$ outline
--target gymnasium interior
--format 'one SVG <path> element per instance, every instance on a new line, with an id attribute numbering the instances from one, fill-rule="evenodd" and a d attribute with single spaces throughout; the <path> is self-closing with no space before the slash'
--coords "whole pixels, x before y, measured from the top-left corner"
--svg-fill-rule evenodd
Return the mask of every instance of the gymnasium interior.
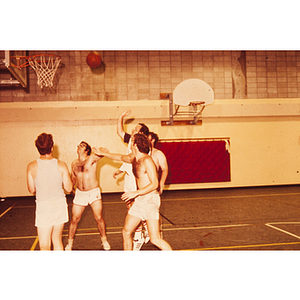
<path id="1" fill-rule="evenodd" d="M 0 162 L 2 169 L 0 173 L 0 253 L 9 264 L 14 261 L 21 266 L 21 274 L 15 275 L 11 266 L 5 266 L 5 277 L 17 279 L 23 290 L 30 294 L 33 287 L 25 279 L 33 264 L 36 270 L 54 272 L 63 265 L 69 269 L 57 275 L 55 283 L 63 290 L 67 290 L 64 282 L 68 273 L 76 273 L 80 267 L 91 272 L 91 264 L 107 272 L 96 278 L 84 278 L 83 283 L 97 288 L 78 290 L 77 297 L 94 297 L 99 287 L 99 279 L 113 281 L 117 280 L 122 289 L 109 288 L 111 295 L 120 296 L 128 286 L 123 280 L 124 270 L 132 269 L 137 256 L 144 260 L 144 268 L 157 274 L 158 285 L 162 290 L 166 281 L 169 289 L 164 293 L 173 298 L 199 295 L 205 293 L 211 299 L 217 299 L 218 290 L 223 290 L 222 294 L 235 299 L 242 299 L 250 281 L 253 288 L 245 297 L 264 299 L 274 292 L 274 297 L 285 297 L 290 291 L 282 285 L 281 276 L 296 269 L 300 246 L 299 196 L 300 162 L 299 108 L 300 102 L 300 52 L 297 47 L 291 49 L 278 47 L 269 49 L 235 47 L 210 49 L 197 46 L 190 49 L 183 46 L 176 48 L 117 49 L 98 46 L 90 49 L 79 47 L 71 49 L 61 47 L 31 48 L 20 47 L 0 49 L 0 129 L 1 151 Z M 115 153 L 126 153 L 126 146 L 116 132 L 118 116 L 128 108 L 132 111 L 123 124 L 129 134 L 137 123 L 143 122 L 160 137 L 158 148 L 164 152 L 169 162 L 169 174 L 161 200 L 162 235 L 176 251 L 161 253 L 149 243 L 139 252 L 130 257 L 122 251 L 122 231 L 126 209 L 120 198 L 123 191 L 124 178 L 113 179 L 112 173 L 122 164 L 103 158 L 98 164 L 97 174 L 103 199 L 103 210 L 112 251 L 100 251 L 99 235 L 91 212 L 88 208 L 77 230 L 75 251 L 68 255 L 60 253 L 49 259 L 49 254 L 40 254 L 34 222 L 35 198 L 28 192 L 26 182 L 26 168 L 29 162 L 39 157 L 33 141 L 41 132 L 52 133 L 54 140 L 54 156 L 65 162 L 69 168 L 76 157 L 76 146 L 83 140 L 96 147 L 104 147 Z M 179 85 L 194 79 L 208 88 L 212 101 L 207 105 L 200 98 L 185 105 L 176 105 L 175 92 Z M 49 86 L 41 86 L 38 75 L 31 64 L 20 68 L 16 65 L 40 55 L 60 58 Z M 92 53 L 101 59 L 95 65 L 89 65 L 88 56 Z M 9 279 L 8 294 L 13 297 L 18 294 Z M 289 285 L 296 286 L 295 276 L 289 276 Z M 72 205 L 72 195 L 67 195 L 70 214 Z M 144 293 L 143 280 L 138 275 L 137 281 Z M 68 223 L 62 240 L 66 243 Z M 88 255 L 89 268 L 83 263 Z M 242 295 L 235 285 L 243 288 Z M 182 280 L 183 272 L 189 280 Z M 144 298 L 154 295 L 145 293 Z"/>

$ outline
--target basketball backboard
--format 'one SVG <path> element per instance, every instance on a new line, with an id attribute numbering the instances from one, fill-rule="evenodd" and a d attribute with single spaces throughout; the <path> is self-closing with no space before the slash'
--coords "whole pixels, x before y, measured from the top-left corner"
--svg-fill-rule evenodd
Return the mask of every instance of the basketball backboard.
<path id="1" fill-rule="evenodd" d="M 183 81 L 176 86 L 172 94 L 168 94 L 169 102 L 169 121 L 161 121 L 161 125 L 191 125 L 202 124 L 202 120 L 198 121 L 199 115 L 200 117 L 205 106 L 209 105 L 214 103 L 214 92 L 210 85 L 202 80 L 196 78 L 192 78 Z M 189 119 L 182 119 L 182 118 L 175 120 L 175 116 L 185 116 Z M 189 108 L 179 111 L 181 106 Z M 175 114 L 173 111 L 173 106 L 175 106 Z"/>
<path id="2" fill-rule="evenodd" d="M 21 57 L 26 57 L 26 50 L 5 50 L 5 56 L 3 62 L 5 66 L 10 73 L 13 77 L 11 80 L 1 80 L 1 84 L 19 84 L 24 88 L 28 87 L 27 86 L 27 68 L 21 68 L 15 67 L 22 64 L 26 62 L 26 60 Z"/>
<path id="3" fill-rule="evenodd" d="M 205 106 L 214 103 L 214 93 L 212 88 L 205 82 L 199 79 L 191 78 L 193 79 L 188 79 L 183 81 L 177 85 L 173 92 L 173 98 L 174 104 L 182 106 L 187 106 L 193 103 L 201 102 Z"/>

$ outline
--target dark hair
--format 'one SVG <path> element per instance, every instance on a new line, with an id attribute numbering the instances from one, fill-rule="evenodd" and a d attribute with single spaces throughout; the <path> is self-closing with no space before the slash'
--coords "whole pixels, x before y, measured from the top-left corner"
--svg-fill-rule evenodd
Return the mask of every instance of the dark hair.
<path id="1" fill-rule="evenodd" d="M 148 154 L 150 150 L 149 140 L 148 139 L 145 135 L 141 133 L 138 133 L 134 135 L 134 140 L 133 145 L 136 144 L 138 148 L 138 150 L 142 153 Z"/>
<path id="2" fill-rule="evenodd" d="M 149 132 L 149 135 L 151 138 L 152 141 L 154 138 L 154 147 L 156 145 L 159 139 L 158 135 L 157 134 L 153 132 Z"/>
<path id="3" fill-rule="evenodd" d="M 87 142 L 83 141 L 79 144 L 84 144 L 85 145 L 85 149 L 87 152 L 88 157 L 90 155 L 92 150 L 91 147 Z"/>
<path id="4" fill-rule="evenodd" d="M 43 155 L 50 154 L 52 150 L 53 144 L 54 146 L 53 138 L 51 134 L 41 133 L 37 138 L 35 142 L 35 146 L 36 146 L 40 155 Z"/>
<path id="5" fill-rule="evenodd" d="M 146 135 L 147 137 L 149 134 L 149 128 L 143 123 L 138 123 L 141 127 L 139 131 L 139 133 L 142 133 Z"/>

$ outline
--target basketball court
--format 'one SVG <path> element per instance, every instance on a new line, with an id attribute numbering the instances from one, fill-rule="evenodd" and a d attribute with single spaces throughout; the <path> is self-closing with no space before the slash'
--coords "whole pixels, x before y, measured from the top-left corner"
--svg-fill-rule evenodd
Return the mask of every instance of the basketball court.
<path id="1" fill-rule="evenodd" d="M 300 250 L 300 223 L 299 219 L 300 203 L 300 186 L 278 186 L 276 187 L 267 187 L 201 190 L 171 191 L 165 191 L 162 196 L 161 214 L 163 238 L 170 243 L 173 249 L 179 251 L 193 251 L 204 250 L 208 251 L 223 250 Z M 34 197 L 4 198 L 0 203 L 0 225 L 1 229 L 0 250 L 19 250 L 32 251 L 39 250 L 36 228 L 34 225 L 35 207 Z M 106 222 L 108 239 L 113 251 L 123 249 L 121 233 L 127 208 L 120 198 L 120 193 L 103 194 L 103 214 Z M 102 250 L 100 236 L 90 206 L 85 211 L 79 224 L 76 234 L 73 249 L 78 251 L 87 250 Z M 143 246 L 142 250 L 158 250 L 150 242 Z M 64 227 L 63 242 L 65 246 L 67 242 L 68 223 Z M 72 197 L 68 195 L 69 213 L 71 215 Z"/>
<path id="2" fill-rule="evenodd" d="M 300 201 L 300 187 L 295 184 L 285 186 L 180 190 L 167 190 L 163 192 L 160 212 L 162 233 L 165 240 L 169 242 L 172 248 L 179 251 L 192 250 L 300 250 L 300 223 L 299 219 Z M 173 141 L 170 148 L 170 140 L 162 141 L 161 148 L 168 160 L 170 175 L 166 183 L 173 184 L 230 181 L 230 138 L 219 138 L 207 143 L 214 148 L 208 148 L 201 139 Z M 3 198 L 0 203 L 0 223 L 1 227 L 0 250 L 40 250 L 34 223 L 35 213 L 35 197 L 31 197 L 19 197 Z M 214 104 L 214 91 L 207 83 L 199 79 L 192 78 L 183 81 L 174 89 L 173 93 L 159 95 L 169 101 L 169 120 L 161 120 L 161 126 L 185 126 L 202 124 L 202 113 L 206 106 Z M 36 71 L 37 83 L 41 88 L 51 88 L 56 71 L 62 59 L 56 55 L 46 54 L 27 56 L 25 51 L 5 51 L 4 64 L 16 80 L 2 81 L 1 84 L 18 84 L 27 87 L 26 67 L 30 66 Z M 121 193 L 103 193 L 103 215 L 106 222 L 108 239 L 113 250 L 122 250 L 122 228 L 127 211 L 125 205 L 120 199 Z M 79 224 L 74 243 L 74 250 L 98 250 L 102 249 L 98 230 L 90 208 L 85 211 Z M 97 68 L 102 64 L 101 57 L 95 52 L 91 52 L 86 59 L 86 63 L 92 68 Z M 194 157 L 193 161 L 180 161 L 174 152 L 180 152 L 178 145 L 182 145 L 185 154 L 188 148 L 191 155 L 181 155 L 181 157 Z M 64 246 L 67 242 L 68 224 L 66 224 L 63 236 Z M 158 250 L 149 243 L 143 246 L 142 250 Z M 68 196 L 69 216 L 71 216 L 72 196 Z M 207 155 L 198 152 L 203 148 L 213 159 L 209 160 Z M 215 151 L 220 143 L 222 152 Z M 220 161 L 216 163 L 216 157 L 221 157 Z M 192 178 L 193 174 L 198 172 L 197 176 Z M 202 167 L 206 164 L 206 170 Z"/>
<path id="3" fill-rule="evenodd" d="M 160 94 L 160 99 L 166 100 L 168 111 L 168 119 L 159 119 L 159 130 L 166 132 L 180 128 L 185 130 L 184 134 L 172 136 L 165 135 L 158 148 L 164 152 L 170 165 L 166 188 L 162 195 L 160 212 L 162 236 L 175 251 L 165 254 L 149 242 L 133 257 L 128 258 L 128 252 L 123 251 L 122 230 L 127 210 L 119 192 L 102 192 L 103 204 L 103 216 L 106 223 L 107 236 L 112 251 L 103 251 L 101 243 L 100 235 L 90 206 L 84 211 L 76 232 L 72 252 L 55 251 L 50 254 L 64 256 L 59 262 L 40 251 L 35 222 L 35 196 L 3 197 L 0 202 L 0 245 L 5 261 L 9 263 L 17 261 L 23 268 L 17 277 L 23 279 L 33 270 L 35 276 L 36 270 L 44 272 L 62 270 L 59 279 L 63 285 L 67 276 L 74 277 L 70 284 L 76 286 L 79 282 L 77 276 L 80 276 L 80 284 L 85 287 L 80 298 L 98 295 L 98 289 L 106 289 L 101 284 L 101 279 L 111 280 L 113 284 L 121 278 L 118 288 L 110 287 L 110 295 L 127 289 L 131 281 L 124 279 L 124 271 L 130 270 L 128 278 L 134 277 L 142 291 L 141 297 L 153 296 L 143 281 L 149 270 L 156 272 L 156 282 L 163 287 L 169 278 L 173 293 L 178 297 L 175 287 L 182 287 L 182 276 L 188 278 L 180 292 L 180 298 L 186 298 L 189 291 L 197 290 L 201 297 L 204 290 L 210 295 L 222 289 L 230 295 L 241 297 L 236 291 L 237 286 L 242 286 L 246 290 L 251 279 L 256 279 L 256 287 L 265 285 L 267 277 L 272 277 L 272 284 L 279 285 L 280 271 L 279 266 L 296 262 L 297 258 L 293 257 L 292 261 L 281 261 L 274 257 L 273 253 L 290 253 L 294 250 L 300 250 L 300 187 L 295 184 L 245 187 L 211 188 L 200 188 L 186 189 L 182 186 L 231 182 L 232 178 L 231 143 L 230 133 L 223 131 L 219 134 L 206 133 L 196 134 L 192 131 L 203 124 L 203 112 L 207 106 L 214 105 L 214 90 L 205 82 L 196 78 L 190 78 L 182 81 L 171 93 Z M 58 83 L 55 79 L 56 70 L 60 67 L 61 57 L 57 55 L 46 54 L 26 56 L 26 51 L 6 51 L 1 66 L 5 68 L 5 77 L 0 82 L 4 86 L 20 86 L 28 92 L 28 70 L 35 71 L 37 78 L 36 83 L 41 90 L 49 90 Z M 94 74 L 103 72 L 104 66 L 101 57 L 95 53 L 91 53 L 85 60 Z M 256 260 L 252 263 L 248 252 L 268 254 L 262 264 Z M 63 230 L 63 245 L 67 245 L 69 221 Z M 117 110 L 112 104 L 110 117 L 106 116 L 102 119 L 117 120 L 113 113 Z M 67 199 L 70 220 L 73 197 L 68 194 Z M 267 275 L 259 268 L 271 260 Z M 35 252 L 33 265 L 31 259 L 26 260 L 25 256 Z M 77 106 L 68 108 L 69 116 L 77 110 Z M 6 278 L 12 268 L 8 267 L 4 269 Z M 62 150 L 64 145 L 68 145 L 68 140 L 63 137 Z M 254 271 L 245 281 L 243 276 Z M 77 112 L 75 121 L 83 116 Z M 83 266 L 86 271 L 79 270 L 78 265 Z M 19 259 L 15 256 L 16 252 L 22 254 Z M 143 254 L 154 255 L 149 259 Z M 156 254 L 160 254 L 159 266 Z M 70 290 L 62 285 L 61 290 Z M 32 288 L 31 284 L 26 284 L 26 288 Z M 172 190 L 172 183 L 178 187 Z M 145 259 L 137 260 L 138 255 Z M 226 257 L 216 255 L 225 253 Z M 195 292 L 191 297 L 199 296 Z M 105 273 L 101 273 L 104 265 Z M 79 255 L 79 260 L 73 254 Z M 12 287 L 9 294 L 14 292 Z M 230 279 L 234 275 L 233 283 Z M 132 291 L 136 291 L 134 285 Z"/>

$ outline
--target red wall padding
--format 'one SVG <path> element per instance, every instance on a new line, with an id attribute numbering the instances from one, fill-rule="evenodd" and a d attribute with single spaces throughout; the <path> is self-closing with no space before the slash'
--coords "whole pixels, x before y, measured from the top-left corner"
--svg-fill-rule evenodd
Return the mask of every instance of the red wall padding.
<path id="1" fill-rule="evenodd" d="M 196 141 L 164 142 L 165 141 L 158 142 L 156 148 L 160 149 L 165 155 L 168 161 L 169 169 L 169 174 L 165 184 L 195 183 L 214 182 L 221 182 L 230 181 L 230 155 L 226 148 L 226 142 L 222 139 L 217 141 Z"/>

